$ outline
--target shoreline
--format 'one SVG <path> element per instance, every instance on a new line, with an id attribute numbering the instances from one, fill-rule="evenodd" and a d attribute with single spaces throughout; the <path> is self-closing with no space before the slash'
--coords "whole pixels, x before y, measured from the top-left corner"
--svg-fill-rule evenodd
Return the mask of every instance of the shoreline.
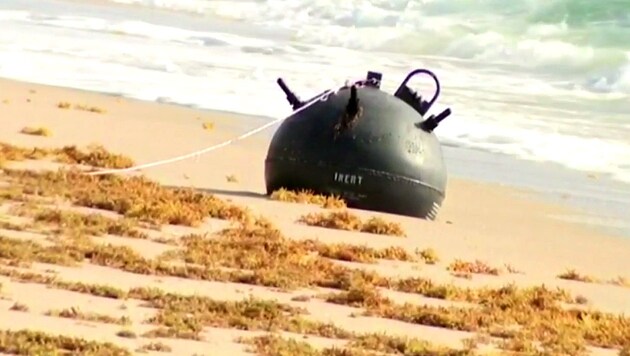
<path id="1" fill-rule="evenodd" d="M 567 183 L 567 176 L 574 178 L 582 175 L 577 172 L 545 162 L 529 162 L 510 156 L 473 149 L 456 148 L 442 145 L 448 172 L 447 193 L 442 209 L 451 207 L 449 200 L 460 200 L 454 196 L 461 192 L 463 186 L 484 190 L 486 195 L 495 190 L 502 199 L 515 199 L 537 206 L 545 212 L 544 217 L 583 235 L 599 235 L 625 239 L 630 236 L 630 229 L 625 226 L 617 229 L 609 227 L 595 215 L 593 210 L 585 209 L 577 193 L 572 200 L 566 193 L 553 190 Z M 146 132 L 145 143 L 151 142 L 154 149 L 134 147 L 131 151 L 125 147 L 131 137 L 138 137 L 132 133 L 122 135 L 116 139 L 105 132 L 99 132 L 98 139 L 107 148 L 131 155 L 139 165 L 161 161 L 199 151 L 209 146 L 229 140 L 266 122 L 272 118 L 219 110 L 197 108 L 175 103 L 165 103 L 125 97 L 121 95 L 0 78 L 0 88 L 5 85 L 16 86 L 25 91 L 32 87 L 42 88 L 56 95 L 76 95 L 100 101 L 103 96 L 123 107 L 138 107 L 141 115 L 158 107 L 167 112 L 153 120 L 160 126 Z M 248 191 L 232 191 L 229 184 L 218 187 L 208 187 L 210 192 L 225 198 L 238 197 L 257 197 L 264 189 L 262 169 L 268 143 L 278 126 L 274 126 L 260 133 L 220 149 L 215 153 L 221 157 L 222 150 L 234 158 L 246 153 L 256 157 L 259 176 L 247 176 L 246 185 L 254 189 Z M 199 176 L 194 180 L 186 175 L 173 174 L 173 168 L 185 167 L 214 160 L 213 152 L 208 154 L 138 171 L 149 178 L 164 177 L 185 186 L 205 187 L 204 176 Z M 201 135 L 178 141 L 179 150 L 169 150 L 159 141 L 149 141 L 150 137 L 160 135 L 158 127 L 170 127 L 173 121 L 176 117 L 177 129 L 183 133 L 194 127 Z M 551 181 L 553 185 L 546 189 L 540 183 L 550 173 L 561 177 Z M 145 116 L 131 119 L 140 130 L 147 122 Z M 35 139 L 48 147 L 55 146 L 57 140 L 54 136 L 43 141 Z M 596 197 L 605 205 L 607 196 L 602 192 Z M 208 121 L 213 125 L 209 133 L 202 126 Z M 79 140 L 79 145 L 88 146 L 96 142 Z M 442 212 L 437 216 L 437 221 L 448 221 Z M 222 164 L 222 170 L 228 169 L 232 163 L 228 161 Z M 213 144 L 204 139 L 208 134 L 213 136 Z M 488 166 L 492 169 L 495 174 L 488 173 Z M 255 147 L 256 153 L 247 152 Z M 69 137 L 62 137 L 60 141 L 65 141 Z M 247 175 L 245 170 L 238 175 Z M 19 144 L 23 140 L 11 141 Z M 33 142 L 27 137 L 25 142 Z M 214 126 L 221 126 L 217 131 Z M 409 218 L 412 222 L 418 219 Z"/>
<path id="2" fill-rule="evenodd" d="M 523 191 L 528 198 L 563 207 L 565 212 L 557 215 L 555 218 L 586 226 L 594 227 L 606 233 L 626 238 L 630 236 L 630 221 L 624 219 L 630 206 L 630 184 L 621 183 L 607 178 L 569 169 L 558 164 L 523 160 L 515 157 L 498 153 L 460 147 L 442 146 L 451 176 L 510 187 Z"/>
<path id="3" fill-rule="evenodd" d="M 272 313 L 281 330 L 294 332 L 293 337 L 318 348 L 347 345 L 350 333 L 385 333 L 391 337 L 418 337 L 439 346 L 461 349 L 467 340 L 484 331 L 469 320 L 484 320 L 488 304 L 478 295 L 511 295 L 508 319 L 516 316 L 525 323 L 532 317 L 552 313 L 587 335 L 575 339 L 596 355 L 613 355 L 620 346 L 604 335 L 594 341 L 588 337 L 608 324 L 581 323 L 565 313 L 554 287 L 570 293 L 570 307 L 630 316 L 630 261 L 627 257 L 630 240 L 603 233 L 597 229 L 549 218 L 568 209 L 538 199 L 529 191 L 500 184 L 457 178 L 458 172 L 452 172 L 442 210 L 435 221 L 350 209 L 344 211 L 362 224 L 377 216 L 389 224 L 390 233 L 324 227 L 303 222 L 307 216 L 337 212 L 321 206 L 268 199 L 264 194 L 263 163 L 269 138 L 262 134 L 223 148 L 220 152 L 140 172 L 151 182 L 132 180 L 129 176 L 93 181 L 70 175 L 48 177 L 35 174 L 35 170 L 55 167 L 41 160 L 10 162 L 11 167 L 29 170 L 33 175 L 0 174 L 0 189 L 15 187 L 23 195 L 0 194 L 7 204 L 20 206 L 22 197 L 39 209 L 58 209 L 55 214 L 45 214 L 26 203 L 15 213 L 2 202 L 0 235 L 5 259 L 0 259 L 0 328 L 15 330 L 19 328 L 113 343 L 132 351 L 160 341 L 171 354 L 186 356 L 211 350 L 219 354 L 248 355 L 236 337 L 253 337 L 269 331 L 259 317 Z M 214 112 L 0 79 L 0 126 L 0 141 L 24 147 L 57 147 L 101 143 L 109 152 L 122 154 L 141 164 L 190 152 L 231 138 L 245 126 L 258 126 L 246 116 Z M 284 320 L 286 313 L 275 302 L 307 310 L 305 319 Z M 239 225 L 242 209 L 248 209 L 246 217 L 261 216 L 266 219 L 256 226 Z M 379 278 L 404 279 L 418 285 L 378 286 Z M 49 137 L 19 133 L 25 126 L 49 128 Z M 23 192 L 48 192 L 50 199 L 30 201 Z M 192 312 L 198 318 L 190 331 L 176 321 L 190 318 Z M 553 318 L 526 325 L 533 330 L 552 322 Z M 208 314 L 205 310 L 227 310 L 238 315 Z M 187 193 L 176 194 L 169 188 L 188 188 Z M 540 304 L 543 299 L 543 313 L 529 307 Z M 214 267 L 242 273 L 227 275 Z M 474 166 L 470 154 L 459 157 Z M 378 313 L 368 317 L 358 313 L 362 310 Z M 314 282 L 312 277 L 323 272 L 322 281 Z M 351 292 L 365 298 L 351 301 Z M 422 259 L 407 259 L 408 254 L 418 254 Z M 339 268 L 348 268 L 345 276 L 338 275 Z M 281 289 L 294 282 L 296 290 Z M 497 308 L 487 313 L 505 313 Z"/>
<path id="4" fill-rule="evenodd" d="M 624 221 L 625 212 L 630 208 L 630 185 L 603 177 L 590 175 L 585 172 L 570 169 L 554 163 L 530 161 L 499 153 L 469 148 L 441 144 L 449 178 L 454 178 L 510 187 L 520 190 L 531 199 L 558 206 L 562 210 L 554 218 L 586 227 L 594 228 L 603 233 L 623 237 L 630 237 L 630 221 Z M 213 117 L 222 117 L 221 125 L 229 131 L 232 136 L 225 136 L 226 141 L 276 118 L 214 109 L 209 109 L 171 102 L 151 101 L 129 97 L 116 93 L 101 92 L 78 88 L 71 88 L 5 78 L 0 80 L 20 86 L 34 85 L 54 90 L 69 90 L 88 95 L 102 95 L 114 98 L 120 98 L 131 103 L 142 105 L 162 105 L 176 110 L 183 109 Z M 246 139 L 260 142 L 270 140 L 280 123 Z M 203 149 L 210 145 L 203 145 L 191 148 L 188 152 L 167 153 L 162 157 L 155 157 L 154 161 L 164 160 Z M 439 131 L 436 133 L 439 141 Z"/>
<path id="5" fill-rule="evenodd" d="M 10 0 L 6 8 L 27 12 L 8 16 L 9 30 L 14 23 L 15 38 L 21 31 L 50 40 L 38 45 L 43 49 L 34 54 L 16 42 L 15 52 L 8 47 L 2 65 L 4 75 L 18 79 L 44 81 L 51 84 L 121 92 L 144 99 L 171 100 L 212 109 L 217 108 L 277 116 L 289 111 L 274 81 L 279 76 L 284 76 L 299 93 L 318 93 L 322 89 L 339 84 L 350 73 L 363 77 L 366 70 L 379 70 L 387 74 L 383 83 L 390 92 L 395 90 L 396 78 L 404 78 L 411 63 L 430 67 L 448 87 L 448 97 L 443 96 L 437 104 L 449 103 L 455 110 L 457 123 L 445 128 L 440 136 L 463 145 L 504 152 L 534 160 L 553 161 L 588 172 L 609 172 L 626 181 L 625 163 L 630 148 L 622 136 L 625 124 L 624 105 L 605 94 L 558 86 L 553 73 L 534 80 L 530 74 L 518 79 L 516 66 L 495 66 L 492 61 L 453 62 L 450 54 L 441 59 L 425 55 L 409 58 L 407 54 L 364 57 L 360 48 L 348 49 L 347 55 L 337 58 L 337 51 L 312 39 L 302 44 L 276 32 L 274 24 L 261 26 L 272 33 L 267 33 L 248 21 L 217 20 L 211 15 L 200 18 L 176 11 L 113 3 L 95 7 L 93 2 L 71 4 L 71 10 L 62 7 L 63 1 L 24 2 Z M 127 58 L 115 48 L 127 48 L 133 55 Z M 321 78 L 310 75 L 311 69 L 328 74 Z M 75 75 L 74 67 L 85 69 L 85 75 Z M 43 50 L 47 43 L 56 43 L 60 47 Z M 343 58 L 353 58 L 357 63 L 350 65 Z M 65 19 L 68 10 L 77 20 Z M 102 59 L 90 57 L 98 52 Z M 170 80 L 177 84 L 165 85 Z M 601 116 L 602 120 L 589 120 Z"/>

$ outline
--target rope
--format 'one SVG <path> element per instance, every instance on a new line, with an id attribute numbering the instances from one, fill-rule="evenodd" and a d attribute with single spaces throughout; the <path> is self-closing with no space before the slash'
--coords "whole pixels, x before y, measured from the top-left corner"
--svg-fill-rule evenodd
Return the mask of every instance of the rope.
<path id="1" fill-rule="evenodd" d="M 186 154 L 162 160 L 147 163 L 127 168 L 102 170 L 88 172 L 87 174 L 93 176 L 120 173 L 125 173 L 168 164 L 199 156 L 226 146 L 260 132 L 274 125 L 283 121 L 289 117 L 276 119 L 257 128 L 249 131 L 239 136 L 221 143 Z M 305 105 L 293 111 L 291 115 L 295 114 L 302 111 L 320 101 L 327 101 L 330 95 L 335 95 L 342 89 L 347 87 L 356 85 L 361 86 L 365 85 L 370 82 L 375 82 L 376 78 L 369 80 L 360 80 L 352 82 L 346 82 L 345 85 L 340 87 L 335 90 L 329 89 L 312 99 Z"/>

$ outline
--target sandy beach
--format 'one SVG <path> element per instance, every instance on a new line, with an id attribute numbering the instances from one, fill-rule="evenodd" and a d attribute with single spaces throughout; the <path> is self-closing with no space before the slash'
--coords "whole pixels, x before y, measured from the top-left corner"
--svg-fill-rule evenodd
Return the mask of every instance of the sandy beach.
<path id="1" fill-rule="evenodd" d="M 611 236 L 585 225 L 560 221 L 550 216 L 572 213 L 568 207 L 541 202 L 526 190 L 450 177 L 446 200 L 435 222 L 385 214 L 276 200 L 264 196 L 263 165 L 270 134 L 261 134 L 199 157 L 116 177 L 93 178 L 75 172 L 63 173 L 55 159 L 81 163 L 88 161 L 55 149 L 73 145 L 84 151 L 94 143 L 141 164 L 189 153 L 224 141 L 260 124 L 261 119 L 0 79 L 0 161 L 4 170 L 0 177 L 0 351 L 9 354 L 39 354 L 65 348 L 83 355 L 167 354 L 180 355 L 362 355 L 377 354 L 402 355 L 532 354 L 537 347 L 550 355 L 619 354 L 621 347 L 630 347 L 630 305 L 630 239 Z M 355 231 L 309 225 L 300 219 L 310 214 L 313 222 L 326 214 L 345 215 L 346 219 L 359 222 Z M 360 231 L 373 216 L 390 223 L 391 233 L 399 229 L 403 236 Z M 24 129 L 46 128 L 44 134 L 26 134 Z M 35 147 L 49 150 L 37 156 L 25 149 Z M 91 342 L 59 341 L 61 335 Z M 50 339 L 36 338 L 34 332 L 44 332 Z"/>

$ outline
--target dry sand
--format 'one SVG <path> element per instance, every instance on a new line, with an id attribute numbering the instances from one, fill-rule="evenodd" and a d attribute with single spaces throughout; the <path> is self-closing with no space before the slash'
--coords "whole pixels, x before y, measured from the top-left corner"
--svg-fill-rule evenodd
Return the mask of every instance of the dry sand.
<path id="1" fill-rule="evenodd" d="M 354 210 L 361 217 L 380 216 L 401 224 L 409 237 L 403 238 L 306 226 L 295 222 L 302 214 L 324 210 L 316 206 L 272 201 L 264 197 L 263 163 L 269 135 L 262 134 L 200 157 L 146 170 L 142 173 L 166 186 L 191 187 L 209 192 L 265 215 L 288 236 L 298 239 L 316 238 L 326 243 L 342 242 L 375 247 L 401 246 L 408 250 L 433 248 L 441 260 L 435 265 L 390 261 L 362 266 L 385 275 L 403 277 L 415 276 L 463 286 L 502 286 L 511 282 L 524 286 L 541 285 L 561 287 L 586 298 L 590 306 L 607 312 L 630 313 L 630 288 L 604 283 L 589 283 L 560 279 L 556 276 L 570 268 L 597 278 L 630 277 L 630 240 L 607 236 L 587 227 L 554 220 L 549 215 L 567 212 L 566 208 L 545 204 L 528 197 L 526 192 L 453 178 L 449 180 L 446 200 L 436 222 Z M 184 154 L 222 141 L 244 131 L 246 120 L 237 115 L 196 110 L 172 105 L 142 102 L 104 95 L 5 80 L 0 81 L 0 141 L 25 147 L 56 147 L 97 143 L 112 151 L 130 156 L 139 164 Z M 346 330 L 360 332 L 386 331 L 390 333 L 415 337 L 452 347 L 459 347 L 470 333 L 373 317 L 351 317 L 356 309 L 313 299 L 302 303 L 291 298 L 303 294 L 315 295 L 313 290 L 288 292 L 248 285 L 140 275 L 86 263 L 79 268 L 37 263 L 27 268 L 44 274 L 53 272 L 63 281 L 110 285 L 118 288 L 155 287 L 174 293 L 205 295 L 220 300 L 237 300 L 253 295 L 307 308 L 310 319 L 333 323 Z M 143 322 L 156 311 L 133 299 L 124 301 L 68 291 L 33 283 L 23 283 L 1 276 L 0 329 L 15 330 L 24 328 L 100 341 L 110 341 L 133 351 L 153 340 L 145 337 L 131 338 L 116 336 L 122 326 L 43 315 L 50 309 L 77 308 L 82 311 L 130 318 L 132 330 L 139 335 L 153 327 Z M 207 327 L 203 331 L 204 340 L 158 339 L 171 347 L 174 355 L 247 355 L 247 347 L 235 341 L 235 337 L 257 335 L 261 332 Z M 521 272 L 492 275 L 475 274 L 472 278 L 459 278 L 448 272 L 447 267 L 455 258 L 467 261 L 481 260 L 491 266 L 502 267 L 508 264 Z M 112 244 L 129 246 L 150 259 L 174 247 L 153 241 L 110 236 Z M 394 301 L 446 306 L 451 302 L 402 293 L 387 292 Z M 0 229 L 2 236 L 46 242 L 44 235 Z M 60 101 L 104 108 L 106 113 L 57 108 Z M 20 130 L 26 126 L 48 128 L 53 134 L 48 137 L 21 134 Z M 190 233 L 193 229 L 169 225 L 156 235 L 176 236 Z M 344 344 L 339 340 L 309 336 L 307 341 L 319 347 Z M 222 221 L 211 219 L 199 229 L 215 231 L 228 225 Z M 16 303 L 27 305 L 28 311 L 9 310 Z M 37 162 L 21 162 L 16 167 L 35 167 Z M 615 354 L 614 350 L 592 349 L 596 353 Z M 213 122 L 214 128 L 208 131 L 202 127 L 204 122 Z M 236 182 L 227 179 L 232 174 Z"/>

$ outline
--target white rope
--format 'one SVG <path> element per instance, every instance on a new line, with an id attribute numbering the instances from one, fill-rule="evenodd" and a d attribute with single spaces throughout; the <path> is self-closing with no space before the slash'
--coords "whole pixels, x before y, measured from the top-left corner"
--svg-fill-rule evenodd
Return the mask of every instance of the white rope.
<path id="1" fill-rule="evenodd" d="M 274 120 L 259 127 L 227 141 L 199 150 L 186 154 L 162 160 L 147 163 L 127 168 L 102 170 L 89 172 L 86 174 L 95 176 L 110 174 L 131 172 L 153 167 L 164 165 L 191 158 L 200 156 L 201 155 L 229 145 L 235 142 L 246 138 L 262 131 L 284 120 L 289 117 L 285 117 Z M 363 80 L 357 80 L 359 81 L 349 82 L 333 91 L 332 89 L 327 90 L 318 96 L 309 101 L 309 103 L 293 111 L 291 115 L 295 114 L 311 106 L 320 101 L 326 101 L 331 94 L 335 95 L 342 89 L 354 85 L 364 85 L 369 81 Z M 373 82 L 375 80 L 368 80 Z"/>

